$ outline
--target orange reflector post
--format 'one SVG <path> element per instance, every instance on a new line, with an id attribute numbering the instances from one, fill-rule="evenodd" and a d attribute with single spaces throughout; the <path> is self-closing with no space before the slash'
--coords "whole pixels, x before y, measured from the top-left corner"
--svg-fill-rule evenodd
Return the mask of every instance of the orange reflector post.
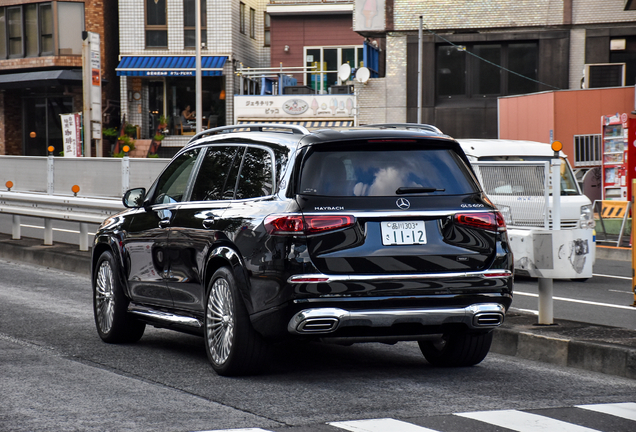
<path id="1" fill-rule="evenodd" d="M 7 189 L 10 191 L 11 189 L 14 185 L 12 181 L 7 181 L 5 185 L 6 185 Z"/>
<path id="2" fill-rule="evenodd" d="M 76 196 L 79 191 L 80 191 L 80 187 L 78 185 L 74 185 L 73 187 L 72 185 L 72 191 Z"/>
<path id="3" fill-rule="evenodd" d="M 123 146 L 122 150 L 126 153 L 128 153 L 130 151 L 130 147 L 128 145 L 124 145 L 126 146 Z"/>

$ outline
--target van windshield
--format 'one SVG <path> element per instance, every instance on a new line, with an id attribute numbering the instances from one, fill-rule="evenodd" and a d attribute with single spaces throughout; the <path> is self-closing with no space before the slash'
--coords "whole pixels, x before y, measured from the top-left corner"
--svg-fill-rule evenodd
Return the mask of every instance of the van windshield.
<path id="1" fill-rule="evenodd" d="M 578 187 L 573 173 L 566 159 L 561 157 L 561 167 L 560 171 L 561 175 L 561 195 L 580 195 Z M 552 158 L 548 156 L 489 156 L 479 158 L 480 161 L 495 161 L 499 162 L 514 161 L 543 162 L 550 162 Z M 498 193 L 498 191 L 494 191 L 494 193 Z M 505 193 L 504 191 L 500 191 L 501 193 Z"/>

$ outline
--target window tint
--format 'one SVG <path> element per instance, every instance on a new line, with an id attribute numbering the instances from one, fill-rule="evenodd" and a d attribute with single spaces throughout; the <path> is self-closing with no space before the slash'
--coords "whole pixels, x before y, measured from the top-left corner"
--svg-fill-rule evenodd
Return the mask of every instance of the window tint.
<path id="1" fill-rule="evenodd" d="M 478 190 L 467 167 L 454 151 L 447 149 L 398 148 L 386 151 L 390 144 L 381 149 L 366 150 L 316 151 L 309 154 L 303 165 L 300 182 L 300 193 L 331 196 L 396 196 L 398 188 L 425 188 L 438 189 L 433 194 L 440 195 L 465 194 Z"/>
<path id="2" fill-rule="evenodd" d="M 183 200 L 191 173 L 195 165 L 199 149 L 194 150 L 184 153 L 171 162 L 163 173 L 158 181 L 153 204 L 161 204 L 179 202 Z"/>
<path id="3" fill-rule="evenodd" d="M 240 164 L 241 156 L 245 147 L 231 146 L 212 146 L 207 149 L 193 189 L 191 201 L 204 201 L 226 199 L 232 199 L 234 194 L 234 190 L 236 179 L 236 173 Z M 230 170 L 234 167 L 233 174 Z"/>
<path id="4" fill-rule="evenodd" d="M 242 166 L 239 179 L 236 196 L 237 199 L 245 199 L 271 195 L 273 191 L 272 174 L 272 159 L 270 153 L 264 149 L 256 148 L 248 148 Z"/>

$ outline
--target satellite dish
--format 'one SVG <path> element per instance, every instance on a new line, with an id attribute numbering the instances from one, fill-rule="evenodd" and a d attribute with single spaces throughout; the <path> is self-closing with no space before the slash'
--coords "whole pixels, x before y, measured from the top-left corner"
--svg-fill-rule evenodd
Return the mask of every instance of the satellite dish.
<path id="1" fill-rule="evenodd" d="M 340 66 L 338 70 L 338 76 L 340 80 L 345 82 L 349 80 L 351 75 L 351 68 L 349 64 L 345 63 Z"/>
<path id="2" fill-rule="evenodd" d="M 370 72 L 368 68 L 364 67 L 362 67 L 357 70 L 356 75 L 356 80 L 361 83 L 365 83 L 369 80 L 370 76 Z"/>

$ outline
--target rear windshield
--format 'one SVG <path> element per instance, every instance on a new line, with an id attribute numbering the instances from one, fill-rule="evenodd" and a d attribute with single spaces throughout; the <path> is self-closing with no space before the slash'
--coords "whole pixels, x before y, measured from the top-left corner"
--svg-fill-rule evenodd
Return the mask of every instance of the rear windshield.
<path id="1" fill-rule="evenodd" d="M 355 150 L 343 146 L 336 149 L 318 149 L 310 152 L 305 159 L 301 172 L 299 193 L 307 195 L 340 196 L 396 196 L 417 194 L 440 195 L 452 195 L 474 193 L 478 190 L 471 173 L 462 160 L 453 150 L 441 148 L 391 148 Z M 392 147 L 389 142 L 385 147 Z"/>

